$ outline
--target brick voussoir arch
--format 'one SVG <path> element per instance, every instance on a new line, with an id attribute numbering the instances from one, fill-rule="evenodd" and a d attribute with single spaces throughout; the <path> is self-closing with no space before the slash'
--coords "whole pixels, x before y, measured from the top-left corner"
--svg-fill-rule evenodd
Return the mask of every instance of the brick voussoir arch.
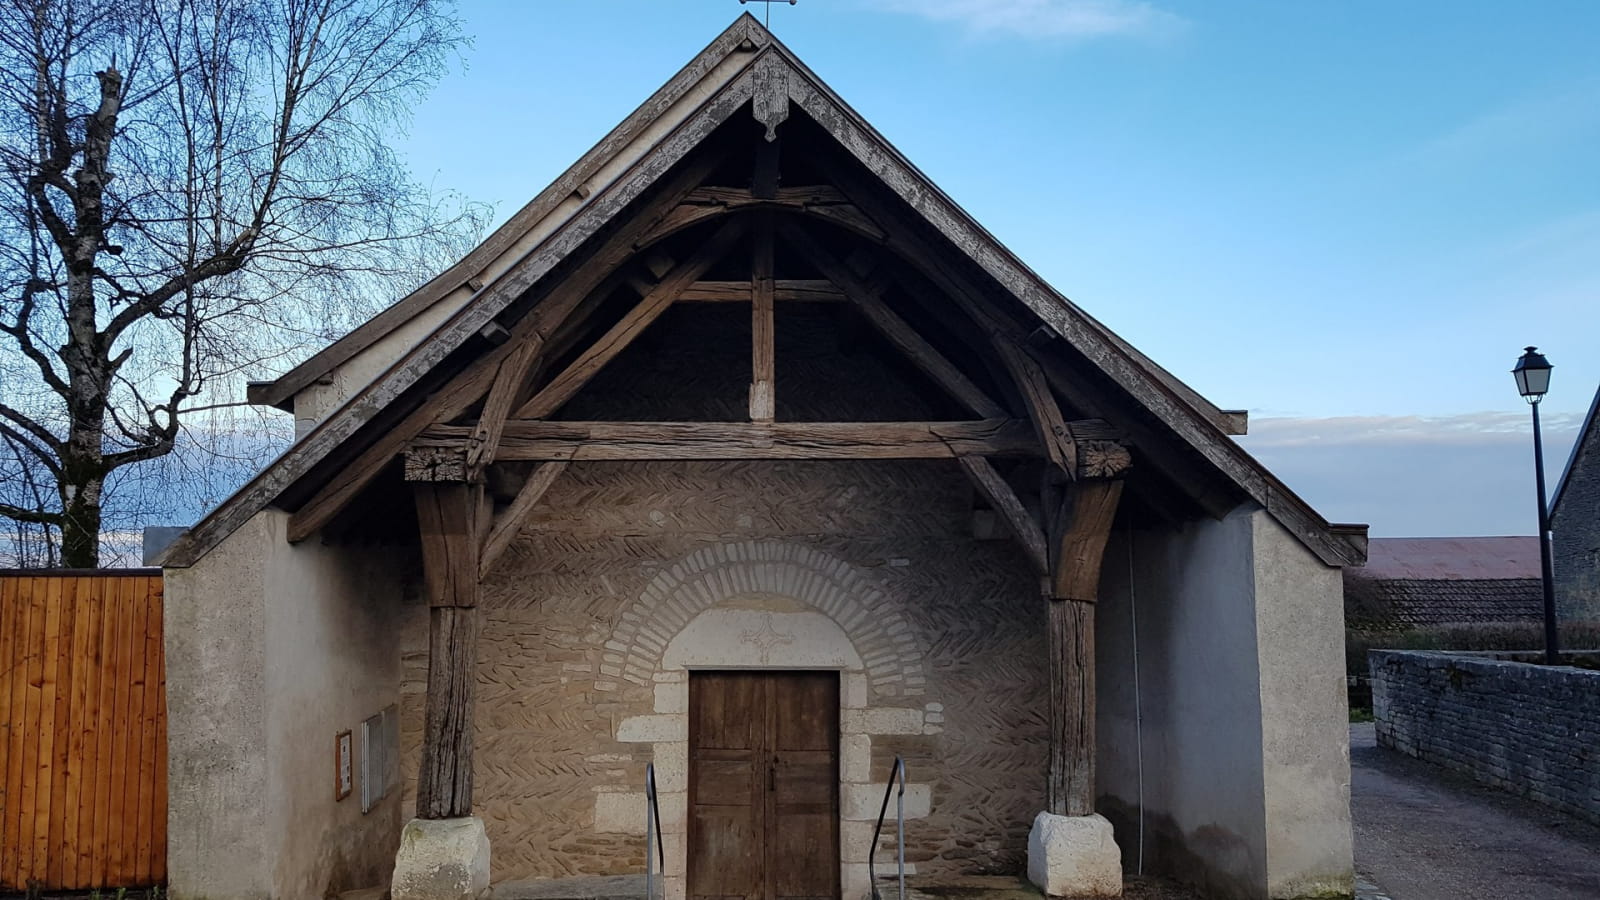
<path id="1" fill-rule="evenodd" d="M 773 595 L 790 598 L 828 617 L 844 631 L 860 656 L 875 694 L 888 697 L 920 696 L 926 688 L 920 653 L 912 626 L 871 580 L 848 563 L 812 547 L 777 541 L 751 541 L 711 545 L 695 551 L 658 574 L 620 615 L 603 652 L 598 686 L 614 686 L 618 680 L 640 685 L 649 684 L 670 641 L 700 613 L 746 595 Z"/>

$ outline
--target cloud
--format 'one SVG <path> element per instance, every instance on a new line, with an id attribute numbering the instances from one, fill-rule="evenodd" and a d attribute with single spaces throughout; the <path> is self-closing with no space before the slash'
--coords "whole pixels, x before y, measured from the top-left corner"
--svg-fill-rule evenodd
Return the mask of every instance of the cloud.
<path id="1" fill-rule="evenodd" d="M 1433 417 L 1417 416 L 1253 419 L 1240 443 L 1329 520 L 1369 523 L 1374 536 L 1452 536 L 1533 534 L 1536 530 L 1531 438 L 1526 410 Z M 1581 415 L 1555 413 L 1544 419 L 1545 456 L 1549 490 L 1553 490 L 1578 432 Z"/>
<path id="2" fill-rule="evenodd" d="M 1180 17 L 1142 0 L 885 0 L 881 7 L 891 11 L 917 14 L 931 20 L 963 24 L 973 32 L 988 35 L 1006 34 L 1037 39 L 1083 39 L 1120 36 L 1150 37 L 1170 33 L 1184 23 Z"/>

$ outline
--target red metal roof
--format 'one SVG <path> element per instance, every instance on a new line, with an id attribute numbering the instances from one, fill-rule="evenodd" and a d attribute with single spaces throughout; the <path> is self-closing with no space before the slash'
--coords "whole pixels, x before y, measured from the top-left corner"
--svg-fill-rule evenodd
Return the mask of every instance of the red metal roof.
<path id="1" fill-rule="evenodd" d="M 1538 539 L 1534 536 L 1506 536 L 1500 537 L 1415 538 L 1374 538 L 1370 539 L 1368 562 L 1360 576 L 1375 579 L 1429 579 L 1474 580 L 1540 578 Z"/>

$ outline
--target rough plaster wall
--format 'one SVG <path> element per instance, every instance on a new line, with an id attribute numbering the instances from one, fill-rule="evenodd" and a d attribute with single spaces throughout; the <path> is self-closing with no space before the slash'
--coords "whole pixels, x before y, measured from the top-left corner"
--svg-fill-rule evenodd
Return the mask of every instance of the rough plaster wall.
<path id="1" fill-rule="evenodd" d="M 1113 823 L 1130 872 L 1139 867 L 1140 755 L 1143 760 L 1143 870 L 1201 883 L 1213 897 L 1264 898 L 1269 856 L 1264 813 L 1261 695 L 1257 657 L 1252 513 L 1241 509 L 1221 521 L 1194 523 L 1178 531 L 1141 531 L 1130 535 L 1116 532 L 1107 548 L 1097 615 L 1099 808 Z M 1134 618 L 1137 622 L 1138 672 L 1134 674 Z M 1136 676 L 1143 736 L 1135 717 Z"/>
<path id="2" fill-rule="evenodd" d="M 1600 623 L 1600 435 L 1591 434 L 1579 447 L 1579 453 L 1568 473 L 1561 500 L 1552 517 L 1552 552 L 1558 620 L 1563 622 L 1586 621 Z"/>
<path id="3" fill-rule="evenodd" d="M 1267 885 L 1273 898 L 1346 896 L 1353 890 L 1352 835 L 1349 805 L 1350 782 L 1347 693 L 1343 647 L 1343 585 L 1340 570 L 1326 566 L 1264 510 L 1252 516 L 1259 657 L 1267 847 Z"/>
<path id="4" fill-rule="evenodd" d="M 397 609 L 401 566 L 370 554 L 307 543 L 293 548 L 283 539 L 287 515 L 269 510 L 253 518 L 192 568 L 166 571 L 169 722 L 169 876 L 173 898 L 201 900 L 321 897 L 327 892 L 381 883 L 393 861 L 400 823 L 398 794 L 363 816 L 358 794 L 334 802 L 334 739 L 339 730 L 358 732 L 361 719 L 396 701 L 399 670 L 392 621 Z"/>
<path id="5" fill-rule="evenodd" d="M 267 827 L 283 839 L 274 879 L 279 898 L 308 897 L 386 883 L 398 845 L 401 801 L 397 791 L 364 815 L 360 807 L 360 722 L 398 700 L 399 656 L 394 643 L 394 618 L 401 605 L 403 562 L 371 549 L 325 546 L 314 540 L 290 546 L 284 537 L 287 515 L 275 514 L 271 520 L 265 665 L 268 702 L 269 795 L 273 798 Z M 334 740 L 344 729 L 352 732 L 354 791 L 343 801 L 334 801 Z"/>
<path id="6" fill-rule="evenodd" d="M 242 526 L 193 567 L 164 572 L 164 630 L 168 708 L 168 862 L 170 891 L 175 900 L 211 897 L 263 900 L 272 897 L 272 876 L 278 848 L 266 831 L 267 760 L 260 750 L 267 738 L 263 641 L 265 610 L 263 549 L 269 529 L 259 515 Z"/>
<path id="7" fill-rule="evenodd" d="M 1042 707 L 1034 700 L 1045 692 L 1044 646 L 1035 587 L 1023 559 L 1008 542 L 977 542 L 970 538 L 970 487 L 952 462 L 796 463 L 592 463 L 571 466 L 483 588 L 475 769 L 477 808 L 489 827 L 496 880 L 637 871 L 644 865 L 641 836 L 595 832 L 596 791 L 639 789 L 650 745 L 616 741 L 620 721 L 654 712 L 655 690 L 602 674 L 607 640 L 656 574 L 701 548 L 732 542 L 783 540 L 842 559 L 883 593 L 887 607 L 910 623 L 927 683 L 917 698 L 879 690 L 869 702 L 883 706 L 943 704 L 943 733 L 872 738 L 873 776 L 881 779 L 896 752 L 907 756 L 911 781 L 931 784 L 931 813 L 908 828 L 908 857 L 925 873 L 1021 871 L 1030 819 L 1042 807 L 1046 741 Z M 414 783 L 425 679 L 425 609 L 407 611 L 404 740 L 407 786 Z"/>

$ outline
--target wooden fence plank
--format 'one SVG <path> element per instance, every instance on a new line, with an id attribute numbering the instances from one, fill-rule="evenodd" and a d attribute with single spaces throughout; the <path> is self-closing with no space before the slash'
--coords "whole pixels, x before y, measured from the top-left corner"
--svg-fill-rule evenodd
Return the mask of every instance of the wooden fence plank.
<path id="1" fill-rule="evenodd" d="M 152 883 L 167 883 L 168 791 L 168 766 L 169 762 L 164 644 L 165 623 L 164 608 L 164 582 L 155 577 L 150 584 L 154 595 L 153 601 L 160 612 L 156 620 L 157 692 L 157 717 L 154 737 L 157 747 L 157 763 L 153 790 L 154 800 L 151 813 L 152 854 Z"/>
<path id="2" fill-rule="evenodd" d="M 117 723 L 114 728 L 110 775 L 104 876 L 106 885 L 123 883 L 124 876 L 120 856 L 121 826 L 126 813 L 124 801 L 127 776 L 126 765 L 129 747 L 128 712 L 131 690 L 131 636 L 133 629 L 133 602 L 125 585 L 119 584 L 116 608 L 116 639 L 113 663 L 109 671 L 115 682 L 112 710 L 113 721 Z"/>
<path id="3" fill-rule="evenodd" d="M 26 704 L 23 729 L 21 795 L 23 802 L 19 807 L 17 841 L 19 875 L 33 872 L 34 843 L 33 839 L 34 815 L 37 803 L 39 737 L 42 717 L 41 710 L 44 652 L 44 636 L 48 629 L 48 580 L 37 579 L 30 591 L 30 627 L 26 639 Z"/>
<path id="4" fill-rule="evenodd" d="M 109 584 L 100 589 L 101 629 L 98 663 L 100 679 L 95 717 L 97 763 L 94 772 L 92 828 L 88 843 L 90 863 L 87 879 L 89 886 L 100 887 L 108 885 L 105 863 L 106 849 L 109 845 L 108 828 L 110 786 L 113 758 L 115 679 L 114 662 L 117 641 L 118 595 L 113 586 Z"/>
<path id="5" fill-rule="evenodd" d="M 20 605 L 17 600 L 20 579 L 0 579 L 0 883 L 5 883 L 11 873 L 14 841 L 6 839 L 5 822 L 9 811 L 16 805 L 15 788 L 9 777 L 17 732 L 11 715 L 15 665 L 14 650 L 18 643 L 17 635 L 24 630 L 24 623 L 19 621 Z"/>
<path id="6" fill-rule="evenodd" d="M 75 671 L 72 656 L 72 640 L 78 609 L 77 601 L 81 579 L 57 579 L 60 584 L 60 592 L 56 601 L 60 610 L 60 623 L 55 636 L 56 683 L 54 700 L 52 749 L 49 758 L 49 800 L 41 833 L 44 838 L 45 854 L 44 865 L 35 867 L 43 873 L 43 882 L 53 888 L 64 882 L 64 862 L 63 831 L 66 823 L 67 779 L 71 767 L 69 751 L 70 737 L 74 722 L 72 716 L 72 697 Z"/>
<path id="7" fill-rule="evenodd" d="M 78 733 L 80 743 L 77 785 L 75 828 L 71 830 L 74 859 L 71 882 L 75 887 L 89 885 L 93 860 L 92 843 L 98 750 L 97 714 L 102 673 L 100 664 L 104 601 L 104 585 L 90 585 L 82 596 L 83 642 L 79 650 L 78 664 L 84 668 L 85 675 L 78 690 L 81 698 Z"/>
<path id="8" fill-rule="evenodd" d="M 161 593 L 156 583 L 141 584 L 141 601 L 145 609 L 144 648 L 144 701 L 140 727 L 142 739 L 140 776 L 138 782 L 137 816 L 133 821 L 138 834 L 135 842 L 136 884 L 149 884 L 157 880 L 153 863 L 155 827 L 151 813 L 154 805 L 154 789 L 157 767 L 165 768 L 165 754 L 160 752 L 164 744 L 160 715 L 161 673 L 163 669 Z"/>
<path id="9" fill-rule="evenodd" d="M 129 695 L 125 708 L 122 731 L 127 737 L 127 750 L 120 762 L 125 781 L 123 788 L 123 815 L 114 825 L 119 827 L 116 851 L 117 866 L 119 873 L 118 884 L 138 884 L 136 848 L 139 840 L 139 782 L 143 769 L 143 709 L 145 670 L 145 636 L 147 620 L 146 592 L 140 584 L 126 582 L 122 585 L 129 607 L 129 656 L 128 677 Z"/>

